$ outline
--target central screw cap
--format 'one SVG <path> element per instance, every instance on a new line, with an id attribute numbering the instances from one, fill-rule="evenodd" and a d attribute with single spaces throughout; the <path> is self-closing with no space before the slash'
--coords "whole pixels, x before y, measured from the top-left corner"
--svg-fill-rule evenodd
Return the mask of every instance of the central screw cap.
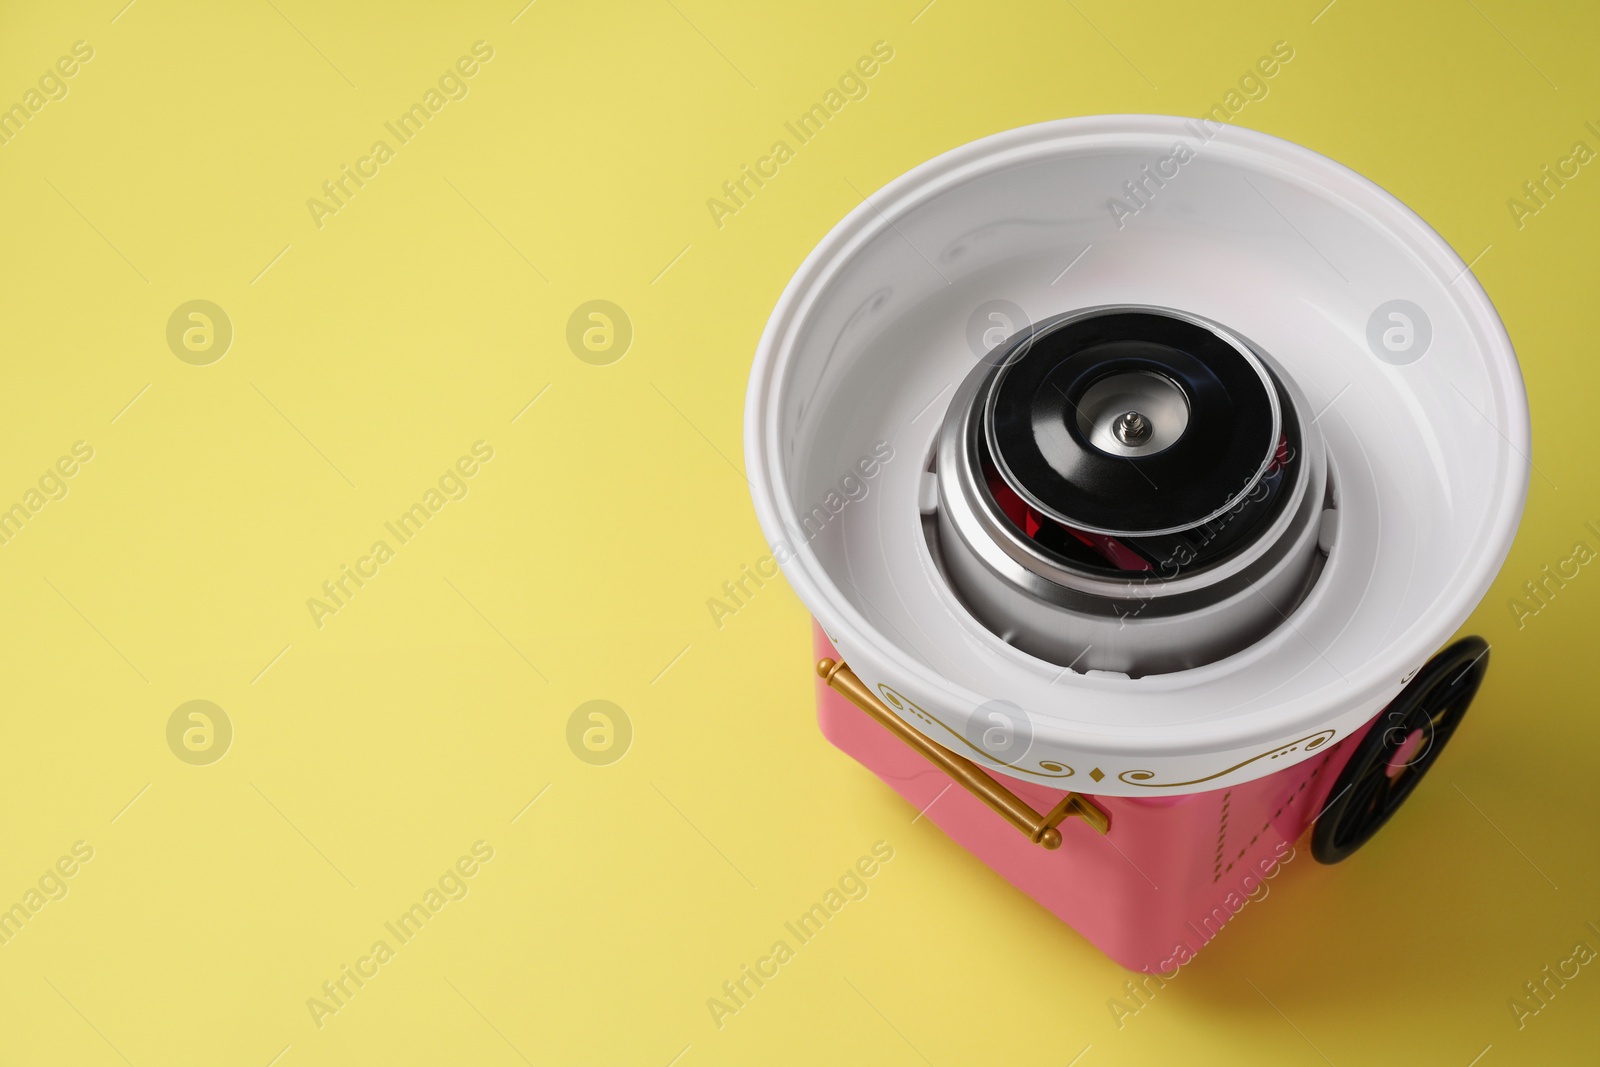
<path id="1" fill-rule="evenodd" d="M 1138 411 L 1128 411 L 1121 415 L 1114 424 L 1113 431 L 1118 440 L 1126 445 L 1133 446 L 1143 444 L 1151 437 L 1152 428 L 1148 420 Z"/>

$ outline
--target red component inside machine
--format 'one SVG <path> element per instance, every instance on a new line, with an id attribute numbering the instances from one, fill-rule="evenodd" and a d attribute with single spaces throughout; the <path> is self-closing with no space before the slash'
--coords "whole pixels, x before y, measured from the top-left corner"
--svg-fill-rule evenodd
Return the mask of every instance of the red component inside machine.
<path id="1" fill-rule="evenodd" d="M 1289 443 L 1286 434 L 1281 434 L 1273 457 L 1266 470 L 1266 474 L 1274 473 L 1288 464 L 1290 457 Z"/>
<path id="2" fill-rule="evenodd" d="M 1025 502 L 1010 486 L 991 463 L 985 463 L 984 469 L 988 488 L 996 504 L 1007 518 L 1033 540 L 1045 526 L 1067 533 L 1117 570 L 1146 573 L 1155 569 L 1154 565 L 1124 542 L 1112 536 L 1085 531 L 1056 521 L 1042 514 Z M 1264 473 L 1270 476 L 1287 466 L 1292 458 L 1287 435 L 1281 433 L 1276 449 Z"/>
<path id="3" fill-rule="evenodd" d="M 1040 514 L 1017 495 L 993 467 L 989 466 L 986 470 L 988 488 L 1000 510 L 1032 540 L 1046 524 L 1068 534 L 1096 553 L 1114 568 L 1129 571 L 1149 571 L 1154 569 L 1152 564 L 1120 541 L 1110 536 L 1084 531 L 1059 523 Z"/>

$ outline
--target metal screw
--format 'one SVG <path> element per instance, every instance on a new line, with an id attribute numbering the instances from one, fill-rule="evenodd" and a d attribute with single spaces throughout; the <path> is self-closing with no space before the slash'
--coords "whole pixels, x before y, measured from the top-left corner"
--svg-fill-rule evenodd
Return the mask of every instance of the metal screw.
<path id="1" fill-rule="evenodd" d="M 1128 411 L 1121 415 L 1113 425 L 1113 432 L 1119 441 L 1125 445 L 1134 446 L 1142 444 L 1148 440 L 1152 433 L 1152 427 L 1146 418 L 1138 411 Z"/>

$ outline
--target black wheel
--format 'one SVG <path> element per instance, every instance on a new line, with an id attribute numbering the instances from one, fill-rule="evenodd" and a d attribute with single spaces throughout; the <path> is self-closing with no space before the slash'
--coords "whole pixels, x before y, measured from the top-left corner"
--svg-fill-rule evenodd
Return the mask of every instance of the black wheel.
<path id="1" fill-rule="evenodd" d="M 1433 657 L 1379 716 L 1343 770 L 1329 795 L 1332 799 L 1313 827 L 1312 854 L 1316 860 L 1327 865 L 1342 861 L 1367 842 L 1397 810 L 1433 764 L 1463 718 L 1487 670 L 1489 644 L 1479 636 L 1465 637 Z"/>

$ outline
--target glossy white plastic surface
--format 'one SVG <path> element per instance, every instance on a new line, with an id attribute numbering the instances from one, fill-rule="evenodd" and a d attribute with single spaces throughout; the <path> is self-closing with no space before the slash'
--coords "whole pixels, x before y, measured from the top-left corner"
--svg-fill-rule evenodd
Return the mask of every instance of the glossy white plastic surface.
<path id="1" fill-rule="evenodd" d="M 824 238 L 787 287 L 760 342 L 748 395 L 745 454 L 758 514 L 788 579 L 860 677 L 922 710 L 907 719 L 930 736 L 994 767 L 965 740 L 994 700 L 1019 707 L 1028 750 L 997 771 L 1084 792 L 1132 796 L 1200 792 L 1268 774 L 1312 754 L 1366 722 L 1464 621 L 1503 562 L 1520 517 L 1528 480 L 1529 419 L 1516 357 L 1490 302 L 1462 260 L 1414 214 L 1369 181 L 1315 153 L 1261 133 L 1163 116 L 1098 116 L 1040 124 L 987 138 L 935 158 L 873 194 Z M 969 339 L 972 316 L 991 301 L 1011 302 L 1032 321 L 1090 305 L 1137 303 L 1187 310 L 1223 323 L 1275 358 L 1307 395 L 1327 444 L 1338 510 L 1324 521 L 1332 552 L 1311 594 L 1271 635 L 1241 653 L 1194 670 L 1134 679 L 1064 670 L 1009 647 L 960 606 L 933 562 L 921 523 L 921 479 L 949 396 L 981 356 Z M 857 493 L 841 492 L 841 481 L 884 441 L 894 454 Z"/>

